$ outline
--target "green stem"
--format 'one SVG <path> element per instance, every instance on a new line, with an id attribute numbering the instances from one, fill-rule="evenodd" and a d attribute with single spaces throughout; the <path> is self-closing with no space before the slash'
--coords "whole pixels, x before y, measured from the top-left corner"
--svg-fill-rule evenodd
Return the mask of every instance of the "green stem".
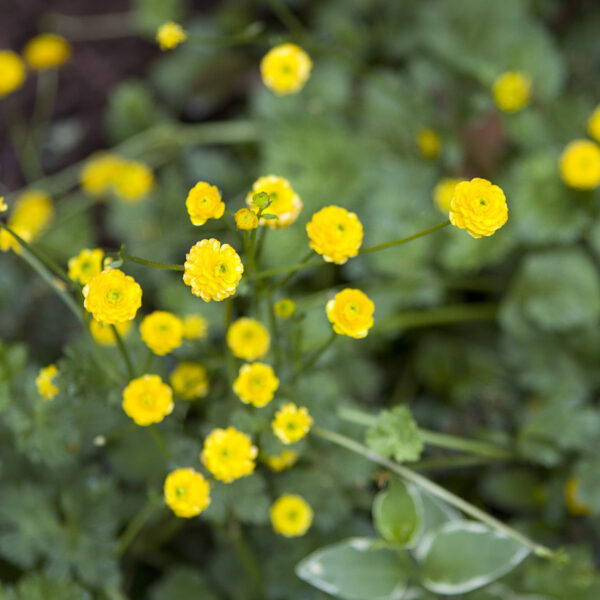
<path id="1" fill-rule="evenodd" d="M 171 459 L 172 455 L 167 443 L 162 434 L 156 425 L 152 423 L 149 427 L 151 434 L 155 440 L 157 445 L 167 460 Z"/>
<path id="2" fill-rule="evenodd" d="M 364 254 L 386 249 L 392 247 L 400 245 L 430 234 L 450 225 L 450 220 L 442 223 L 418 233 L 407 237 L 392 241 L 365 248 L 359 250 L 359 254 Z"/>
<path id="3" fill-rule="evenodd" d="M 135 375 L 135 371 L 132 364 L 129 354 L 122 338 L 117 328 L 113 323 L 110 326 L 114 334 L 117 345 L 125 363 L 129 380 L 134 379 Z"/>
<path id="4" fill-rule="evenodd" d="M 284 0 L 268 0 L 270 6 L 274 13 L 282 24 L 292 33 L 299 36 L 305 36 L 306 30 L 303 24 L 289 8 L 285 3 Z"/>
<path id="5" fill-rule="evenodd" d="M 117 556 L 122 556 L 140 532 L 149 519 L 150 519 L 159 507 L 155 498 L 151 497 L 147 502 L 129 523 L 125 530 L 118 540 L 116 552 Z"/>
<path id="6" fill-rule="evenodd" d="M 244 538 L 241 524 L 231 516 L 229 523 L 228 534 L 239 558 L 250 579 L 253 583 L 256 589 L 259 599 L 265 598 L 264 589 L 264 580 L 260 566 Z"/>
<path id="7" fill-rule="evenodd" d="M 316 350 L 309 359 L 298 368 L 293 376 L 292 381 L 296 381 L 300 374 L 306 371 L 311 368 L 330 346 L 333 344 L 337 337 L 336 333 L 332 331 L 330 336 L 321 347 Z"/>
<path id="8" fill-rule="evenodd" d="M 446 455 L 423 459 L 411 464 L 412 468 L 417 471 L 428 470 L 443 470 L 451 468 L 465 468 L 486 465 L 501 459 L 489 457 L 465 455 Z"/>
<path id="9" fill-rule="evenodd" d="M 378 455 L 365 446 L 341 434 L 318 427 L 314 427 L 311 431 L 312 434 L 354 452 L 359 455 L 394 472 L 405 480 L 415 485 L 473 518 L 487 525 L 532 550 L 537 556 L 554 559 L 559 557 L 559 553 L 543 545 L 539 544 L 480 509 L 425 477 L 404 466 Z"/>
<path id="10" fill-rule="evenodd" d="M 235 378 L 235 360 L 234 356 L 228 347 L 226 352 L 227 374 L 228 372 L 229 390 L 228 392 L 230 396 L 233 390 L 232 386 Z M 226 336 L 231 326 L 233 319 L 234 300 L 230 297 L 225 300 L 225 315 L 224 319 L 225 335 Z"/>
<path id="11" fill-rule="evenodd" d="M 58 70 L 54 68 L 38 72 L 36 83 L 36 95 L 33 113 L 31 120 L 28 144 L 33 145 L 33 150 L 40 154 L 40 150 L 35 150 L 37 148 L 41 149 L 46 141 L 47 130 L 51 121 L 55 106 L 58 87 Z"/>
<path id="12" fill-rule="evenodd" d="M 280 283 L 276 284 L 275 288 L 282 288 L 286 286 L 290 281 L 299 269 L 297 269 L 290 272 Z M 307 264 L 311 258 L 315 254 L 314 250 L 311 249 L 305 256 L 299 264 L 301 266 L 298 268 L 302 268 L 302 266 Z"/>
<path id="13" fill-rule="evenodd" d="M 189 35 L 186 41 L 188 43 L 203 45 L 213 45 L 227 46 L 240 45 L 257 41 L 265 31 L 265 25 L 261 22 L 255 22 L 248 25 L 245 30 L 238 34 L 219 36 L 207 36 Z"/>
<path id="14" fill-rule="evenodd" d="M 184 271 L 185 269 L 184 265 L 163 263 L 148 260 L 120 252 L 115 252 L 117 253 L 112 253 L 108 256 L 113 256 L 116 258 L 120 258 L 127 261 L 151 267 L 165 270 Z"/>
<path id="15" fill-rule="evenodd" d="M 273 297 L 271 292 L 267 292 L 268 313 L 271 335 L 271 344 L 273 355 L 273 363 L 275 372 L 279 373 L 281 358 L 279 340 L 279 330 L 274 308 L 274 304 Z"/>

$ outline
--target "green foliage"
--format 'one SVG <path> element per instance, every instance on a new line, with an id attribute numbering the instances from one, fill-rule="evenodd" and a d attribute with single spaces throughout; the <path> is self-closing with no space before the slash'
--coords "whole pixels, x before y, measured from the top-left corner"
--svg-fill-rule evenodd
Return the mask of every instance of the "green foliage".
<path id="1" fill-rule="evenodd" d="M 367 430 L 367 444 L 373 451 L 382 456 L 392 456 L 399 462 L 414 461 L 419 458 L 423 449 L 423 443 L 416 424 L 407 408 L 400 406 L 388 411 L 382 411 L 377 418 L 377 423 Z"/>
<path id="2" fill-rule="evenodd" d="M 374 524 L 380 536 L 386 541 L 408 546 L 413 542 L 420 531 L 423 518 L 423 508 L 420 496 L 409 486 L 395 479 L 387 490 L 380 492 L 375 498 L 373 505 L 373 514 Z"/>

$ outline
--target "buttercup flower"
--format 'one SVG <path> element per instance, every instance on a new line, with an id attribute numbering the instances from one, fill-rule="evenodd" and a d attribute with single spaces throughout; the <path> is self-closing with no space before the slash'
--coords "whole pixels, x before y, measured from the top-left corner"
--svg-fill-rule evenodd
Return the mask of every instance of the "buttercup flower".
<path id="1" fill-rule="evenodd" d="M 140 327 L 140 332 L 142 339 L 154 354 L 161 355 L 167 354 L 181 345 L 183 336 L 183 325 L 181 319 L 169 312 L 165 311 L 155 311 L 143 318 Z"/>
<path id="2" fill-rule="evenodd" d="M 258 451 L 248 436 L 232 427 L 226 429 L 216 428 L 205 438 L 201 459 L 208 471 L 218 480 L 229 483 L 237 479 L 251 474 L 255 468 L 255 460 Z"/>
<path id="3" fill-rule="evenodd" d="M 447 214 L 449 213 L 452 199 L 456 185 L 464 180 L 453 178 L 443 178 L 435 186 L 433 193 L 434 202 L 441 212 Z"/>
<path id="4" fill-rule="evenodd" d="M 123 393 L 122 407 L 125 412 L 137 425 L 146 426 L 161 422 L 165 416 L 171 413 L 174 407 L 171 388 L 157 375 L 146 374 L 129 382 Z"/>
<path id="5" fill-rule="evenodd" d="M 170 383 L 176 395 L 185 400 L 193 400 L 197 398 L 205 397 L 208 393 L 209 387 L 209 382 L 207 372 L 204 366 L 198 363 L 192 362 L 181 362 L 171 374 Z"/>
<path id="6" fill-rule="evenodd" d="M 110 325 L 98 322 L 94 319 L 91 319 L 89 324 L 91 333 L 95 341 L 102 346 L 113 346 L 117 343 L 115 335 Z M 130 320 L 125 322 L 116 324 L 115 326 L 120 336 L 124 338 L 128 335 L 131 329 L 132 323 Z"/>
<path id="7" fill-rule="evenodd" d="M 270 337 L 268 331 L 257 319 L 243 317 L 236 320 L 228 329 L 226 338 L 227 344 L 233 354 L 238 358 L 251 361 L 264 357 L 269 350 L 270 342 Z"/>
<path id="8" fill-rule="evenodd" d="M 294 301 L 290 298 L 284 298 L 274 303 L 274 311 L 277 317 L 282 318 L 288 318 L 292 316 L 295 312 L 296 306 Z"/>
<path id="9" fill-rule="evenodd" d="M 210 503 L 210 488 L 209 484 L 203 475 L 190 468 L 182 468 L 174 470 L 168 475 L 164 483 L 164 498 L 166 503 L 178 517 L 189 518 L 196 516 L 208 507 Z"/>
<path id="10" fill-rule="evenodd" d="M 348 259 L 357 255 L 363 239 L 363 230 L 362 225 L 355 213 L 350 212 L 343 208 L 335 206 L 328 206 L 315 213 L 310 222 L 305 226 L 310 241 L 309 245 L 314 251 L 323 256 L 325 261 L 343 265 Z"/>
<path id="11" fill-rule="evenodd" d="M 424 128 L 417 131 L 416 138 L 417 145 L 423 157 L 430 159 L 435 159 L 439 155 L 441 147 L 441 141 L 439 135 L 433 130 L 428 128 Z"/>
<path id="12" fill-rule="evenodd" d="M 112 186 L 117 179 L 123 160 L 116 155 L 108 153 L 97 153 L 86 162 L 81 171 L 79 177 L 81 187 L 86 193 L 92 196 L 99 196 L 112 190 Z"/>
<path id="13" fill-rule="evenodd" d="M 58 394 L 59 388 L 54 383 L 54 379 L 58 373 L 58 370 L 55 364 L 50 365 L 41 369 L 36 379 L 36 384 L 37 390 L 43 401 L 51 400 Z"/>
<path id="14" fill-rule="evenodd" d="M 104 271 L 92 278 L 90 282 L 83 288 L 84 304 L 87 311 L 91 313 L 97 321 L 107 324 L 118 324 L 133 319 L 141 305 L 142 290 L 135 280 L 118 269 Z"/>
<path id="15" fill-rule="evenodd" d="M 243 208 L 236 211 L 234 216 L 237 228 L 241 230 L 250 230 L 255 229 L 259 226 L 259 221 L 257 215 L 251 210 L 247 208 Z"/>
<path id="16" fill-rule="evenodd" d="M 451 223 L 455 226 L 466 230 L 472 237 L 477 238 L 493 235 L 495 231 L 503 226 L 508 218 L 508 210 L 504 193 L 501 188 L 484 179 L 475 178 L 470 181 L 464 181 L 457 184 L 451 203 L 449 216 Z"/>
<path id="17" fill-rule="evenodd" d="M 251 364 L 244 364 L 240 369 L 239 374 L 233 384 L 233 390 L 242 402 L 258 407 L 263 407 L 271 401 L 279 385 L 279 380 L 276 376 L 271 366 L 260 362 L 256 362 Z"/>
<path id="18" fill-rule="evenodd" d="M 297 452 L 290 450 L 284 449 L 280 455 L 266 455 L 262 457 L 263 460 L 273 471 L 280 472 L 293 466 L 296 462 L 299 456 Z"/>
<path id="19" fill-rule="evenodd" d="M 209 218 L 219 219 L 224 215 L 225 205 L 221 199 L 221 195 L 217 187 L 204 182 L 198 182 L 189 192 L 186 201 L 186 205 L 192 224 L 198 226 L 205 224 Z"/>
<path id="20" fill-rule="evenodd" d="M 164 51 L 172 49 L 176 47 L 187 39 L 187 34 L 183 28 L 177 23 L 171 21 L 163 24 L 157 29 L 156 39 L 159 44 L 161 50 Z"/>
<path id="21" fill-rule="evenodd" d="M 280 95 L 296 93 L 303 88 L 310 75 L 312 67 L 312 61 L 306 52 L 296 44 L 286 43 L 271 49 L 263 58 L 260 65 L 263 82 L 272 91 Z"/>
<path id="22" fill-rule="evenodd" d="M 531 79 L 525 73 L 518 71 L 509 71 L 498 76 L 493 85 L 493 94 L 496 105 L 503 111 L 508 112 L 515 112 L 520 110 L 529 104 L 531 96 L 532 84 Z"/>
<path id="23" fill-rule="evenodd" d="M 590 515 L 591 513 L 590 507 L 579 500 L 578 496 L 579 482 L 575 477 L 570 477 L 566 482 L 564 490 L 565 500 L 570 513 L 577 516 Z"/>
<path id="24" fill-rule="evenodd" d="M 208 320 L 201 316 L 195 314 L 185 315 L 182 321 L 183 325 L 183 337 L 186 339 L 202 339 L 207 337 L 208 327 Z"/>
<path id="25" fill-rule="evenodd" d="M 9 94 L 21 88 L 25 80 L 26 72 L 24 64 L 19 55 L 12 51 L 8 50 L 0 50 L 0 98 L 4 97 Z"/>
<path id="26" fill-rule="evenodd" d="M 286 537 L 298 537 L 304 535 L 311 526 L 313 518 L 313 512 L 311 507 L 301 496 L 294 494 L 284 494 L 273 503 L 270 510 L 270 517 L 274 531 Z"/>
<path id="27" fill-rule="evenodd" d="M 91 279 L 102 271 L 104 254 L 102 249 L 84 249 L 75 257 L 68 260 L 68 275 L 71 280 L 78 281 L 83 285 L 87 284 Z"/>
<path id="28" fill-rule="evenodd" d="M 560 170 L 563 181 L 570 187 L 581 190 L 590 190 L 596 188 L 600 183 L 600 146 L 592 141 L 584 140 L 575 140 L 567 145 L 563 151 L 560 158 Z"/>
<path id="29" fill-rule="evenodd" d="M 303 438 L 309 431 L 314 421 L 305 407 L 298 407 L 293 403 L 289 403 L 284 405 L 277 411 L 271 424 L 273 431 L 283 444 L 291 444 L 296 442 Z"/>
<path id="30" fill-rule="evenodd" d="M 327 317 L 332 324 L 335 333 L 355 338 L 362 338 L 366 337 L 374 322 L 373 318 L 374 306 L 373 302 L 361 290 L 347 288 L 337 293 L 335 297 L 327 303 L 326 307 Z"/>
<path id="31" fill-rule="evenodd" d="M 113 174 L 114 178 L 112 182 L 116 194 L 123 200 L 130 203 L 138 202 L 148 195 L 154 185 L 154 176 L 152 171 L 148 166 L 141 162 L 137 161 L 122 161 L 120 165 Z"/>
<path id="32" fill-rule="evenodd" d="M 24 58 L 32 69 L 37 70 L 44 70 L 61 66 L 70 58 L 72 51 L 71 47 L 67 40 L 60 36 L 53 34 L 46 33 L 37 36 L 30 40 L 26 45 L 23 52 Z"/>
<path id="33" fill-rule="evenodd" d="M 240 257 L 230 245 L 221 243 L 217 240 L 212 238 L 202 240 L 194 245 L 186 256 L 185 269 L 183 277 L 184 283 L 191 287 L 193 294 L 200 297 L 208 303 L 212 300 L 221 301 L 234 294 L 241 278 L 244 270 Z"/>
<path id="34" fill-rule="evenodd" d="M 592 138 L 593 138 L 600 143 L 600 105 L 598 105 L 588 120 L 588 132 Z"/>
<path id="35" fill-rule="evenodd" d="M 272 228 L 282 228 L 287 227 L 295 222 L 303 206 L 301 199 L 294 191 L 289 181 L 285 178 L 273 175 L 267 175 L 256 180 L 246 198 L 246 202 L 249 207 L 254 207 L 253 197 L 257 194 L 264 193 L 269 196 L 270 205 L 263 211 L 262 215 L 270 215 L 276 217 L 268 219 L 260 218 L 260 225 L 267 225 Z"/>

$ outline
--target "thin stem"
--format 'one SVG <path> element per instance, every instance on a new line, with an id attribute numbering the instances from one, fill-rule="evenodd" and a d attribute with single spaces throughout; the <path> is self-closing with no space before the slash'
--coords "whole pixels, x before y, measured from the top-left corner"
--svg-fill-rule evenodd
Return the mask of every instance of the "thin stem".
<path id="1" fill-rule="evenodd" d="M 47 131 L 52 118 L 55 106 L 58 87 L 58 70 L 54 68 L 38 72 L 36 83 L 36 94 L 34 108 L 30 126 L 29 144 L 33 146 L 33 150 L 40 154 L 39 150 L 35 151 L 37 147 L 42 147 L 46 140 Z"/>
<path id="2" fill-rule="evenodd" d="M 392 241 L 365 248 L 359 250 L 359 254 L 365 254 L 385 249 L 403 244 L 427 235 L 443 228 L 449 225 L 451 221 L 447 221 L 418 233 L 407 237 Z"/>
<path id="3" fill-rule="evenodd" d="M 276 284 L 275 288 L 282 288 L 286 286 L 296 273 L 298 269 L 289 273 L 280 283 Z M 307 264 L 311 258 L 316 253 L 311 249 L 305 256 L 299 264 L 301 266 L 298 268 L 302 268 L 302 266 Z"/>
<path id="4" fill-rule="evenodd" d="M 162 434 L 156 425 L 152 424 L 149 428 L 151 434 L 155 440 L 156 444 L 167 459 L 170 460 L 172 456 L 169 448 L 167 443 Z"/>
<path id="5" fill-rule="evenodd" d="M 310 358 L 297 369 L 291 381 L 296 381 L 300 374 L 306 371 L 311 368 L 324 353 L 334 342 L 338 336 L 333 330 L 330 336 L 320 348 L 316 350 Z"/>
<path id="6" fill-rule="evenodd" d="M 235 377 L 235 359 L 230 349 L 227 347 L 226 358 L 229 386 L 229 394 L 232 394 L 232 388 Z M 227 298 L 225 301 L 225 314 L 224 318 L 225 336 L 226 336 L 231 326 L 233 318 L 233 314 L 234 302 L 232 298 Z"/>
<path id="7" fill-rule="evenodd" d="M 120 252 L 112 253 L 115 257 L 120 258 L 127 261 L 136 263 L 151 267 L 165 270 L 184 271 L 185 269 L 184 265 L 163 263 L 148 260 Z"/>
<path id="8" fill-rule="evenodd" d="M 129 380 L 131 380 L 135 377 L 135 373 L 129 354 L 122 338 L 117 328 L 113 323 L 110 326 L 113 332 L 117 345 L 125 363 Z"/>
<path id="9" fill-rule="evenodd" d="M 480 509 L 425 477 L 404 466 L 378 455 L 365 446 L 341 434 L 318 427 L 314 427 L 310 432 L 315 436 L 329 441 L 354 452 L 377 464 L 382 466 L 397 474 L 405 480 L 414 484 L 434 496 L 458 509 L 464 513 L 500 532 L 529 548 L 538 556 L 546 558 L 557 558 L 561 555 L 546 546 L 539 544 Z"/>
<path id="10" fill-rule="evenodd" d="M 272 293 L 268 291 L 267 296 L 268 312 L 271 335 L 271 344 L 273 355 L 273 361 L 275 372 L 279 373 L 281 358 L 279 339 L 279 330 L 274 308 L 274 303 Z"/>
<path id="11" fill-rule="evenodd" d="M 284 0 L 268 0 L 270 6 L 274 13 L 282 24 L 291 32 L 299 36 L 305 35 L 306 30 L 303 24 L 289 8 L 285 3 Z"/>
<path id="12" fill-rule="evenodd" d="M 248 25 L 241 33 L 221 36 L 207 36 L 189 35 L 186 41 L 187 43 L 212 46 L 216 45 L 227 46 L 240 45 L 257 41 L 265 31 L 265 24 L 261 22 L 255 22 Z"/>
<path id="13" fill-rule="evenodd" d="M 438 456 L 421 460 L 411 464 L 412 468 L 417 471 L 428 470 L 444 470 L 450 468 L 466 468 L 478 466 L 487 465 L 500 459 L 489 457 L 465 455 L 445 455 L 443 456 Z"/>
<path id="14" fill-rule="evenodd" d="M 116 552 L 117 556 L 122 556 L 140 532 L 149 519 L 151 518 L 159 506 L 155 498 L 151 497 L 147 502 L 129 523 L 125 530 L 118 540 Z"/>

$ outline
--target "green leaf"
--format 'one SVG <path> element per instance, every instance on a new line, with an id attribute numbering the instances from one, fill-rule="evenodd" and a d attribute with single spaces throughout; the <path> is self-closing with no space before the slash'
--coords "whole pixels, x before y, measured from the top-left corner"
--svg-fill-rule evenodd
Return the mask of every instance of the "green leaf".
<path id="1" fill-rule="evenodd" d="M 419 493 L 412 487 L 399 480 L 394 480 L 387 490 L 378 493 L 373 504 L 373 515 L 375 527 L 380 535 L 388 542 L 410 545 L 418 535 L 423 519 L 424 511 Z"/>
<path id="2" fill-rule="evenodd" d="M 436 593 L 446 595 L 462 594 L 479 588 L 497 579 L 518 565 L 529 553 L 529 549 L 479 523 L 464 521 L 455 521 L 443 525 L 427 539 L 422 559 L 422 584 L 428 589 Z"/>
<path id="3" fill-rule="evenodd" d="M 342 542 L 318 550 L 299 563 L 296 568 L 296 574 L 302 579 L 325 592 L 343 600 L 401 600 L 406 589 L 408 578 L 400 557 L 396 552 L 388 548 L 378 546 L 375 540 L 364 538 L 351 538 Z"/>
<path id="4" fill-rule="evenodd" d="M 216 596 L 211 592 L 205 580 L 199 572 L 195 569 L 187 567 L 175 567 L 166 574 L 157 584 L 153 586 L 149 596 L 150 600 L 167 600 L 178 599 L 185 600 L 189 599 L 208 600 L 216 600 Z"/>
<path id="5" fill-rule="evenodd" d="M 423 450 L 424 445 L 415 422 L 409 410 L 403 406 L 398 406 L 391 410 L 384 410 L 378 415 L 377 422 L 373 427 L 369 428 L 366 434 L 366 443 L 373 451 L 382 456 L 393 456 L 398 462 L 418 460 Z"/>
<path id="6" fill-rule="evenodd" d="M 33 572 L 27 575 L 18 582 L 15 587 L 5 593 L 4 588 L 0 587 L 0 598 L 3 600 L 89 600 L 91 595 L 76 583 L 64 580 L 58 581 L 52 581 L 43 574 Z"/>

